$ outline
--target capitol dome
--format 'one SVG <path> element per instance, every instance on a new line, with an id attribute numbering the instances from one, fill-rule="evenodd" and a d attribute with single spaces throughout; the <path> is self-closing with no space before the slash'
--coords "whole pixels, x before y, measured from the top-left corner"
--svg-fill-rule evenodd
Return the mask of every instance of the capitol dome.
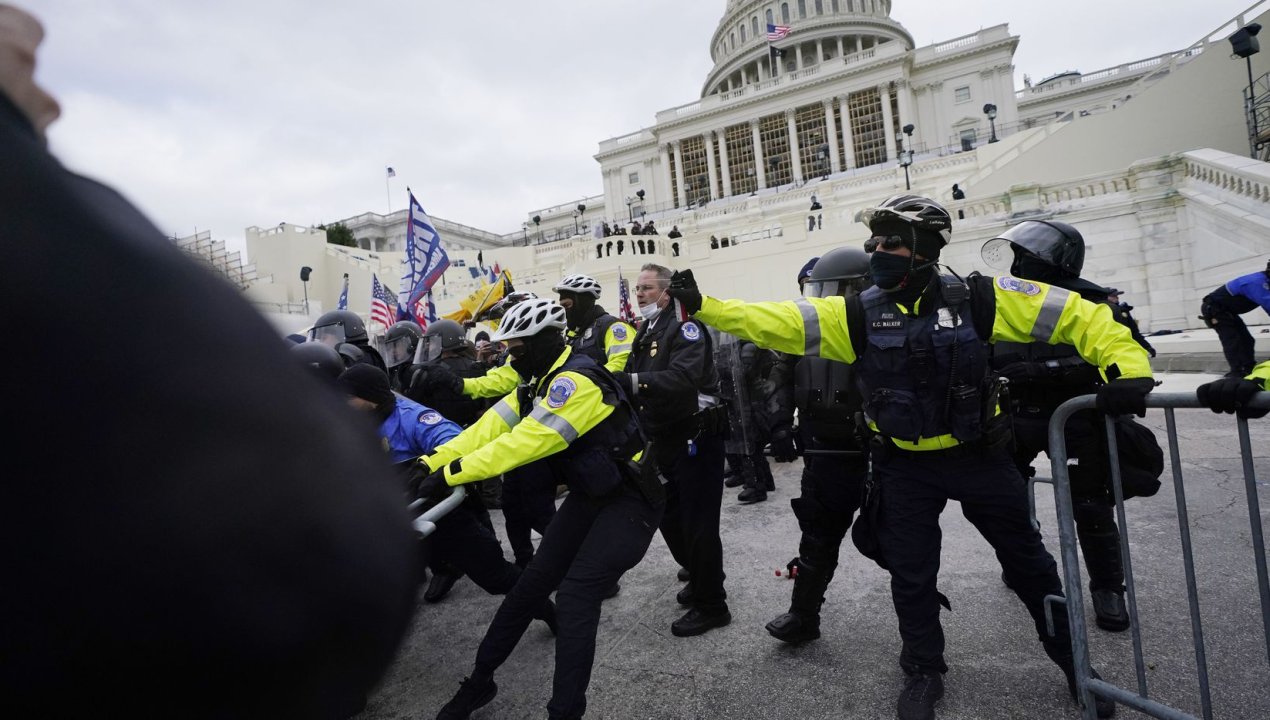
<path id="1" fill-rule="evenodd" d="M 789 34 L 771 45 L 784 51 L 784 57 L 777 59 L 776 76 L 795 67 L 805 67 L 848 56 L 889 42 L 900 42 L 906 51 L 914 48 L 912 37 L 903 26 L 890 18 L 892 0 L 728 0 L 725 12 L 711 39 L 710 52 L 714 65 L 703 86 L 702 97 L 722 93 L 742 86 L 761 82 L 772 77 L 767 29 L 768 24 L 790 27 Z"/>

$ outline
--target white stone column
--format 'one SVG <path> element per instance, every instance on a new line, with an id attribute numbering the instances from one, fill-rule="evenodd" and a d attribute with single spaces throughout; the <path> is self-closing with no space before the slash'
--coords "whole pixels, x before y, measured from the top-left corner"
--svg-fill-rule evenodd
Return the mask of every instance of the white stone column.
<path id="1" fill-rule="evenodd" d="M 703 136 L 703 140 L 706 148 L 709 189 L 708 197 L 711 201 L 719 197 L 716 190 L 718 183 L 718 175 L 715 161 L 713 143 L 714 145 L 714 135 L 713 131 L 707 131 Z"/>
<path id="2" fill-rule="evenodd" d="M 878 91 L 881 97 L 882 110 L 886 148 L 887 161 L 893 161 L 897 159 L 896 139 L 895 135 L 896 131 L 891 112 L 891 96 L 889 84 L 882 84 L 878 86 Z"/>
<path id="3" fill-rule="evenodd" d="M 838 59 L 841 60 L 844 55 L 844 50 L 843 37 L 838 35 L 837 40 Z"/>
<path id="4" fill-rule="evenodd" d="M 791 164 L 792 180 L 795 183 L 800 183 L 803 179 L 799 145 L 798 142 L 796 122 L 794 110 L 791 109 L 786 111 L 787 124 L 789 137 L 790 159 Z"/>
<path id="5" fill-rule="evenodd" d="M 835 173 L 840 172 L 838 132 L 834 121 L 833 104 L 832 99 L 828 99 L 822 102 L 825 110 L 825 120 L 830 156 L 830 172 Z"/>
<path id="6" fill-rule="evenodd" d="M 726 127 L 717 132 L 718 136 L 722 179 L 722 187 L 723 197 L 729 197 L 733 195 L 730 174 L 730 165 L 727 150 L 727 136 Z"/>
<path id="7" fill-rule="evenodd" d="M 661 183 L 664 189 L 658 194 L 658 198 L 664 203 L 673 197 L 673 189 L 671 179 L 670 159 L 669 152 L 665 144 L 659 144 L 658 150 L 659 154 Z M 624 197 L 617 198 L 624 201 Z"/>
<path id="8" fill-rule="evenodd" d="M 674 140 L 672 146 L 675 171 L 675 175 L 677 182 L 677 194 L 678 206 L 682 208 L 687 205 L 687 199 L 683 169 L 681 143 L 679 140 Z"/>
<path id="9" fill-rule="evenodd" d="M 753 147 L 754 168 L 756 177 L 757 189 L 766 189 L 765 167 L 766 165 L 764 157 L 758 120 L 751 120 L 751 124 Z"/>
<path id="10" fill-rule="evenodd" d="M 911 87 L 906 79 L 900 78 L 895 81 L 898 103 L 901 133 L 904 126 L 910 124 L 916 124 L 915 118 L 912 107 L 912 96 Z"/>
<path id="11" fill-rule="evenodd" d="M 946 115 L 942 95 L 943 81 L 939 81 L 928 84 L 936 124 L 935 133 L 937 146 L 941 147 L 949 143 L 957 143 L 958 141 L 952 138 L 952 129 L 951 124 Z"/>
<path id="12" fill-rule="evenodd" d="M 796 58 L 796 65 L 795 70 L 801 70 L 805 67 L 803 59 L 802 46 L 802 42 L 795 44 Z"/>
<path id="13" fill-rule="evenodd" d="M 824 55 L 823 50 L 823 39 L 816 39 L 816 65 L 823 63 L 823 59 Z"/>
<path id="14" fill-rule="evenodd" d="M 854 52 L 857 53 L 861 52 L 862 48 L 862 43 L 861 36 L 857 35 L 854 38 L 854 45 L 855 49 Z"/>
<path id="15" fill-rule="evenodd" d="M 854 145 L 849 106 L 849 95 L 844 95 L 839 98 L 842 111 L 842 140 L 844 151 L 844 156 L 846 161 L 844 169 L 852 169 L 856 167 L 856 161 L 854 155 Z"/>

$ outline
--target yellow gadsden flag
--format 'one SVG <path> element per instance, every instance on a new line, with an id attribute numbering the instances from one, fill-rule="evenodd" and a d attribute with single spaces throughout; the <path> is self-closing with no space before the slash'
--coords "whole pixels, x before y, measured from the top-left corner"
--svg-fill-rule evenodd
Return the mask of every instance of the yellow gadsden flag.
<path id="1" fill-rule="evenodd" d="M 510 271 L 504 270 L 493 284 L 483 282 L 476 290 L 460 301 L 460 309 L 443 316 L 461 324 L 472 320 L 478 317 L 505 296 L 511 287 L 511 280 Z"/>

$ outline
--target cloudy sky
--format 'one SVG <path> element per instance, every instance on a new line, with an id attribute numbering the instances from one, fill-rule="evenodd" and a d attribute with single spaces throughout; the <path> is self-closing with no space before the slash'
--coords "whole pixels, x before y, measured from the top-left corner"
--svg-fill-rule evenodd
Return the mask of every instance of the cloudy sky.
<path id="1" fill-rule="evenodd" d="M 724 0 L 419 1 L 251 0 L 8 0 L 36 14 L 47 28 L 36 77 L 63 104 L 63 116 L 50 130 L 51 149 L 71 168 L 109 182 L 141 206 L 165 232 L 183 235 L 204 229 L 240 248 L 245 226 L 287 223 L 314 224 L 390 207 L 384 167 L 393 166 L 392 209 L 402 208 L 408 184 L 430 214 L 500 233 L 516 232 L 532 210 L 600 193 L 602 180 L 593 157 L 601 140 L 652 125 L 656 111 L 694 101 L 712 64 L 707 46 L 726 4 Z M 1071 0 L 1057 3 L 962 0 L 894 0 L 893 17 L 908 28 L 918 45 L 939 42 L 1004 22 L 1022 39 L 1015 57 L 1017 87 L 1026 73 L 1036 80 L 1066 69 L 1088 72 L 1186 47 L 1252 5 L 1252 0 Z"/>

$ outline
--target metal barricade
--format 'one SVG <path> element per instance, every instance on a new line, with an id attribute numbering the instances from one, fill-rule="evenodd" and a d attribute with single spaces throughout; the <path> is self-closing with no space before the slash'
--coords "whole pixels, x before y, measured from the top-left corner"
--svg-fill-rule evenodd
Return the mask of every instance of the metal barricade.
<path id="1" fill-rule="evenodd" d="M 1078 411 L 1095 408 L 1095 395 L 1086 395 L 1066 401 L 1054 413 L 1049 424 L 1049 447 L 1062 559 L 1066 604 L 1073 647 L 1078 688 L 1086 720 L 1095 719 L 1092 693 L 1164 720 L 1197 720 L 1194 716 L 1149 698 L 1129 540 L 1114 421 L 1107 419 L 1106 426 L 1110 471 L 1120 532 L 1120 551 L 1123 564 L 1138 688 L 1136 693 L 1093 677 L 1089 655 L 1089 642 L 1085 621 L 1081 571 L 1070 486 L 1065 433 L 1067 421 Z M 1205 720 L 1212 720 L 1212 702 L 1190 531 L 1174 413 L 1175 409 L 1202 408 L 1194 393 L 1154 393 L 1147 396 L 1147 407 L 1164 409 L 1185 576 L 1202 715 Z M 1237 424 L 1256 567 L 1267 659 L 1270 663 L 1270 588 L 1248 421 L 1231 415 Z M 1250 406 L 1270 410 L 1270 393 L 1259 393 Z"/>
<path id="2" fill-rule="evenodd" d="M 464 500 L 467 491 L 465 485 L 457 485 L 453 490 L 444 500 L 421 514 L 413 520 L 414 529 L 425 538 L 436 530 L 436 522 L 461 504 Z M 421 498 L 414 501 L 408 506 L 408 510 L 412 513 L 425 503 Z"/>

